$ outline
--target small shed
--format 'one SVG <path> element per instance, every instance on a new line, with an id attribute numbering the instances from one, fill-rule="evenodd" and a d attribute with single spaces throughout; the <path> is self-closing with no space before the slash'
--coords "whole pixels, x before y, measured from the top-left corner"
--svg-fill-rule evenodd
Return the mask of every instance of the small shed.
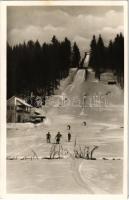
<path id="1" fill-rule="evenodd" d="M 25 102 L 26 101 L 15 96 L 14 96 L 12 97 L 11 98 L 7 100 L 7 122 L 16 123 L 21 123 L 29 121 L 31 116 L 31 110 L 32 106 Z"/>
<path id="2" fill-rule="evenodd" d="M 101 81 L 107 84 L 117 84 L 117 80 L 115 75 L 114 77 L 114 74 L 111 72 L 104 72 L 106 73 L 101 73 L 100 77 L 100 81 Z"/>
<path id="3" fill-rule="evenodd" d="M 34 111 L 32 115 L 31 116 L 31 122 L 36 123 L 38 123 L 43 122 L 43 121 L 46 117 L 43 115 L 38 111 Z"/>

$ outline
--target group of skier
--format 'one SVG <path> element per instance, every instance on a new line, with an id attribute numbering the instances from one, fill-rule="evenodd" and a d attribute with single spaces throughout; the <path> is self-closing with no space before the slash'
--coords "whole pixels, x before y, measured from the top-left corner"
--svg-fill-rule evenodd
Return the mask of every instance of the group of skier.
<path id="1" fill-rule="evenodd" d="M 56 142 L 56 144 L 59 144 L 62 136 L 60 132 L 58 132 L 55 138 Z M 70 125 L 67 125 L 68 134 L 67 135 L 68 142 L 72 141 L 71 140 L 71 135 L 70 131 L 71 127 Z M 46 139 L 47 143 L 51 143 L 51 135 L 49 131 L 46 135 Z M 86 122 L 84 120 L 83 125 L 84 126 L 86 126 Z"/>
<path id="2" fill-rule="evenodd" d="M 59 144 L 62 136 L 60 132 L 58 132 L 55 138 L 56 140 L 56 144 Z M 46 135 L 46 139 L 47 143 L 51 143 L 51 135 L 49 131 Z M 69 131 L 67 137 L 68 135 L 68 142 L 72 141 L 71 140 L 71 134 Z M 70 130 L 71 128 L 70 124 L 69 126 L 68 124 L 67 129 Z"/>

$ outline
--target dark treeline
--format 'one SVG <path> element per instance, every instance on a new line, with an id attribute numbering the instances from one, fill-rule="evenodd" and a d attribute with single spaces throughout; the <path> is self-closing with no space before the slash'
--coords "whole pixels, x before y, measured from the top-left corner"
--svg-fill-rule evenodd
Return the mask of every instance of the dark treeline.
<path id="1" fill-rule="evenodd" d="M 91 53 L 89 62 L 89 66 L 93 68 L 96 74 L 96 78 L 100 78 L 101 71 L 102 72 L 103 72 L 111 70 L 117 77 L 118 82 L 121 86 L 123 89 L 124 79 L 124 38 L 122 34 L 120 33 L 121 34 L 117 34 L 113 41 L 111 39 L 109 42 L 108 46 L 105 46 L 105 45 L 101 36 L 100 34 L 98 40 L 96 40 L 96 36 L 94 35 L 90 45 L 91 49 Z"/>
<path id="2" fill-rule="evenodd" d="M 33 93 L 35 97 L 39 95 L 45 103 L 45 97 L 54 94 L 54 90 L 58 88 L 60 84 L 60 80 L 67 77 L 69 73 L 70 68 L 73 67 L 82 68 L 81 64 L 83 60 L 81 61 L 80 51 L 75 41 L 72 47 L 70 40 L 66 37 L 63 41 L 59 41 L 54 35 L 50 43 L 43 43 L 42 45 L 37 41 L 35 42 L 31 41 L 11 47 L 8 43 L 7 46 L 7 98 L 8 98 L 14 95 L 28 97 Z M 89 66 L 93 68 L 95 72 L 97 78 L 100 78 L 100 74 L 107 71 L 111 70 L 117 77 L 118 82 L 123 89 L 124 77 L 124 38 L 121 33 L 117 34 L 113 41 L 109 41 L 108 47 L 107 45 L 106 47 L 100 34 L 98 40 L 94 35 L 90 45 L 90 55 Z"/>
<path id="3" fill-rule="evenodd" d="M 44 43 L 42 45 L 37 41 L 35 42 L 31 41 L 11 47 L 8 43 L 7 48 L 7 96 L 8 98 L 14 95 L 21 95 L 30 96 L 33 91 L 34 96 L 38 95 L 43 97 L 51 95 L 54 93 L 54 89 L 57 89 L 60 84 L 60 80 L 67 77 L 69 74 L 69 69 L 72 67 L 79 67 L 80 57 L 80 52 L 78 47 L 76 43 L 74 43 L 72 48 L 71 42 L 66 38 L 62 41 L 58 41 L 54 35 L 50 44 Z"/>

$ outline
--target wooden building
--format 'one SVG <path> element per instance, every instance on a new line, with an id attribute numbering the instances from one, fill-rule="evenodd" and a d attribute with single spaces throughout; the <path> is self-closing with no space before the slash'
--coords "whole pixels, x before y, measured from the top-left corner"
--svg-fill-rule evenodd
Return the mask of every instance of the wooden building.
<path id="1" fill-rule="evenodd" d="M 25 102 L 26 101 L 17 97 L 14 96 L 12 97 L 9 99 L 8 98 L 7 105 L 7 122 L 16 123 L 21 123 L 30 121 L 31 115 L 31 110 L 32 106 Z"/>

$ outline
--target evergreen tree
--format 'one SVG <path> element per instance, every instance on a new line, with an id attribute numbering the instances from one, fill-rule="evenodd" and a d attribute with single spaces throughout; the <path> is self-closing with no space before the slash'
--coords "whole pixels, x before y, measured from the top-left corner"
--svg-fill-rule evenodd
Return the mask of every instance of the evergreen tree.
<path id="1" fill-rule="evenodd" d="M 91 55 L 90 53 L 89 67 L 92 67 L 96 72 L 97 64 L 98 66 L 97 59 L 97 44 L 95 35 L 93 35 L 93 38 L 90 45 Z"/>
<path id="2" fill-rule="evenodd" d="M 52 95 L 59 85 L 61 79 L 68 76 L 71 63 L 71 43 L 66 37 L 63 42 L 59 42 L 57 38 L 54 35 L 50 43 L 45 43 L 40 45 L 39 41 L 34 42 L 30 40 L 26 43 L 16 45 L 12 48 L 8 43 L 7 46 L 7 94 L 8 98 L 13 95 L 17 95 L 17 96 L 21 95 L 25 96 L 27 95 L 32 96 L 31 94 L 43 96 L 42 97 L 44 100 L 46 95 Z M 28 98 L 30 103 L 32 101 Z"/>
<path id="3" fill-rule="evenodd" d="M 108 67 L 113 70 L 114 69 L 113 66 L 113 43 L 111 39 L 109 42 L 107 56 L 107 67 Z"/>
<path id="4" fill-rule="evenodd" d="M 100 34 L 98 39 L 97 46 L 97 60 L 98 64 L 97 62 L 98 66 L 97 70 L 100 71 L 104 69 L 105 67 L 105 48 L 103 40 Z"/>
<path id="5" fill-rule="evenodd" d="M 79 67 L 80 61 L 81 58 L 79 49 L 75 41 L 74 43 L 72 53 L 72 67 Z"/>
<path id="6" fill-rule="evenodd" d="M 61 59 L 62 73 L 62 78 L 64 78 L 68 76 L 70 67 L 71 65 L 71 43 L 66 37 L 62 43 L 61 41 L 61 47 L 60 51 L 61 55 L 60 53 Z"/>
<path id="7" fill-rule="evenodd" d="M 113 64 L 114 70 L 116 73 L 118 81 L 123 89 L 124 85 L 124 38 L 122 34 L 120 33 L 119 35 L 118 33 L 114 40 L 113 45 Z"/>

